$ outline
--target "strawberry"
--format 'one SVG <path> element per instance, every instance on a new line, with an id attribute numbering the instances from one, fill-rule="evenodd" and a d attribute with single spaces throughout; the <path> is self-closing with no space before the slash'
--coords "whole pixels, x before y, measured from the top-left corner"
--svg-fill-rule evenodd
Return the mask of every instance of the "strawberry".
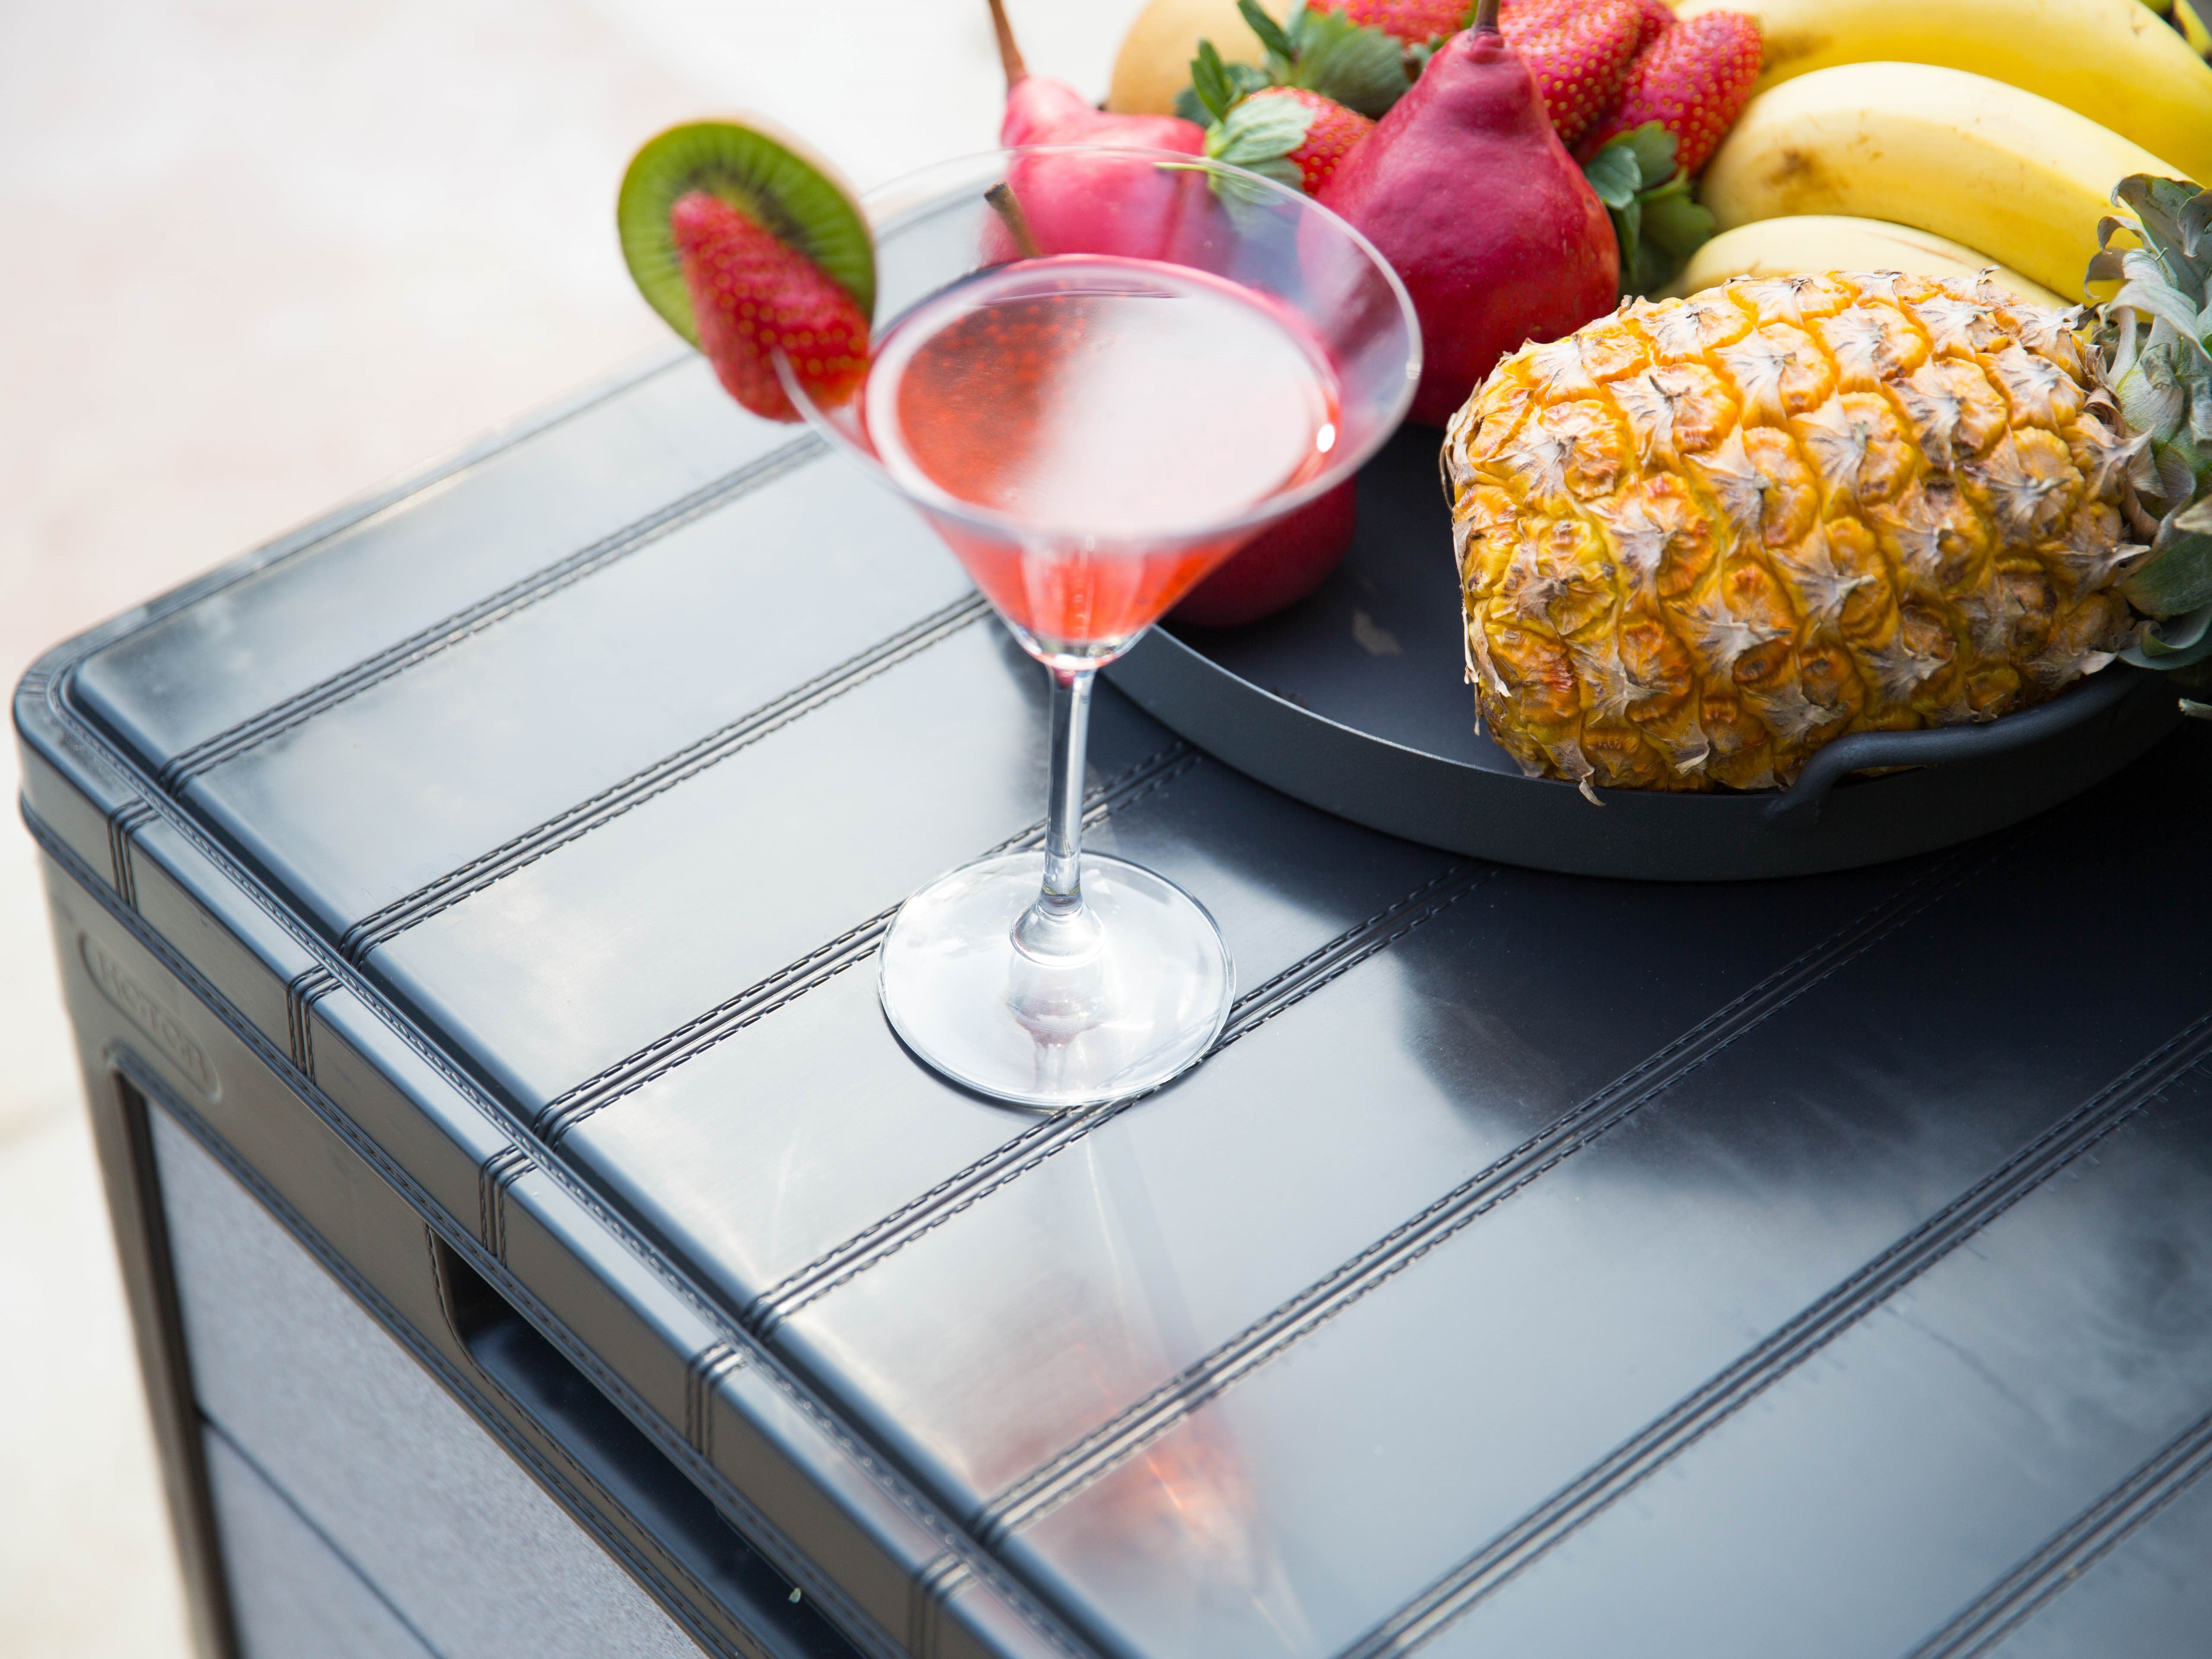
<path id="1" fill-rule="evenodd" d="M 1419 45 L 1457 33 L 1466 26 L 1473 9 L 1467 0 L 1347 0 L 1334 9 L 1341 10 L 1354 24 L 1378 28 L 1406 44 Z"/>
<path id="2" fill-rule="evenodd" d="M 696 189 L 676 199 L 668 219 L 692 306 L 698 342 L 726 392 L 749 410 L 769 419 L 793 422 L 801 418 L 777 376 L 770 349 L 780 346 L 811 397 L 830 404 L 848 397 L 866 375 L 869 322 L 851 295 L 812 263 L 737 206 Z"/>
<path id="3" fill-rule="evenodd" d="M 1208 131 L 1207 154 L 1300 187 L 1308 196 L 1315 196 L 1347 156 L 1375 127 L 1376 122 L 1311 90 L 1296 88 L 1259 89 L 1241 101 Z"/>
<path id="4" fill-rule="evenodd" d="M 1666 0 L 1638 0 L 1641 25 L 1636 51 L 1640 53 L 1648 48 L 1662 35 L 1676 27 L 1678 20 L 1673 6 Z"/>
<path id="5" fill-rule="evenodd" d="M 1504 0 L 1500 11 L 1500 32 L 1528 64 L 1560 141 L 1570 147 L 1614 100 L 1628 73 L 1644 23 L 1641 0 Z"/>
<path id="6" fill-rule="evenodd" d="M 1592 124 L 1577 150 L 1585 159 L 1613 137 L 1656 120 L 1676 137 L 1678 165 L 1693 175 L 1712 155 L 1747 102 L 1761 67 L 1762 45 L 1757 21 L 1741 14 L 1716 9 L 1700 15 L 1662 34 L 1633 64 L 1617 103 Z"/>

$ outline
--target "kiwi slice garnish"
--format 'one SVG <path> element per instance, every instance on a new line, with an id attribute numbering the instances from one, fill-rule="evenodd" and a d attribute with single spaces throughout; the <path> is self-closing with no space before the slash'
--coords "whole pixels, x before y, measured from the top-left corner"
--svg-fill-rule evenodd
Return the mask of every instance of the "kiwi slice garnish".
<path id="1" fill-rule="evenodd" d="M 814 264 L 851 295 L 865 317 L 872 318 L 876 282 L 872 237 L 860 210 L 827 166 L 790 141 L 735 122 L 709 120 L 680 124 L 653 137 L 635 155 L 625 174 L 617 202 L 617 228 L 632 276 L 648 301 L 687 342 L 699 343 L 690 300 L 670 229 L 669 212 L 676 201 L 693 191 L 707 191 L 738 208 Z"/>

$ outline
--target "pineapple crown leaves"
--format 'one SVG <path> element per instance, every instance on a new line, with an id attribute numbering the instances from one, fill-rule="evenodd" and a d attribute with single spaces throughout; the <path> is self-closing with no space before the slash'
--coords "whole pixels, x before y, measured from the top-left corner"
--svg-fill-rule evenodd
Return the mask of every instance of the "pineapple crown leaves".
<path id="1" fill-rule="evenodd" d="M 1266 85 L 1308 88 L 1371 118 L 1380 118 L 1411 86 L 1412 76 L 1405 50 L 1396 39 L 1377 27 L 1356 24 L 1340 11 L 1310 8 L 1300 0 L 1279 23 L 1254 0 L 1238 0 L 1238 10 L 1264 47 L 1265 66 L 1223 65 L 1226 83 L 1244 95 Z M 1194 60 L 1194 84 L 1176 97 L 1176 113 L 1195 121 L 1204 110 L 1219 118 L 1197 81 L 1199 60 Z"/>
<path id="2" fill-rule="evenodd" d="M 2086 283 L 2118 283 L 2117 291 L 2098 308 L 2099 367 L 2125 427 L 2142 446 L 2131 473 L 2139 525 L 2151 524 L 2150 556 L 2121 586 L 2121 592 L 2153 619 L 2124 657 L 2139 665 L 2174 670 L 2212 659 L 2212 195 L 2183 181 L 2133 174 L 2116 185 L 2112 200 L 2123 211 L 2100 222 L 2100 249 L 2086 271 Z M 2113 246 L 2123 234 L 2137 246 Z"/>
<path id="3" fill-rule="evenodd" d="M 1620 253 L 1620 280 L 1623 295 L 1646 293 L 1668 281 L 1696 248 L 1714 234 L 1715 221 L 1710 211 L 1691 199 L 1689 178 L 1676 164 L 1677 138 L 1654 120 L 1614 137 L 1583 165 L 1585 176 L 1611 216 Z"/>

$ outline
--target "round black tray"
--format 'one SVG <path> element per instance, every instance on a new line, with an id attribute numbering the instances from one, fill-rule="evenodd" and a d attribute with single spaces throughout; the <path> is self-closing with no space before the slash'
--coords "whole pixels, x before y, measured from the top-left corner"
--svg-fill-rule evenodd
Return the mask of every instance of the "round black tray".
<path id="1" fill-rule="evenodd" d="M 2040 708 L 1983 726 L 1845 737 L 1823 749 L 1787 792 L 1685 794 L 1603 790 L 1595 806 L 1569 783 L 1525 778 L 1512 758 L 1473 729 L 1473 694 L 1466 684 L 1449 518 L 1438 483 L 1437 432 L 1407 428 L 1361 473 L 1358 535 L 1343 565 L 1316 595 L 1277 616 L 1240 630 L 1158 629 L 1106 673 L 1119 688 L 1169 727 L 1249 775 L 1329 812 L 1409 839 L 1502 861 L 1575 873 L 1682 881 L 1778 877 L 1843 868 L 1906 856 L 1971 838 L 2037 813 L 2097 782 L 2143 752 L 2179 720 L 2176 697 L 2158 677 L 2114 665 Z M 1915 767 L 1874 778 L 1848 775 L 1869 767 Z"/>

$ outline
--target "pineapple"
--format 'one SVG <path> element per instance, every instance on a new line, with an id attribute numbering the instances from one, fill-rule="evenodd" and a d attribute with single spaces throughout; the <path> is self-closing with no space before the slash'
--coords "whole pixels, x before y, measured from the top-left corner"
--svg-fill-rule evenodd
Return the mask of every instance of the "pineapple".
<path id="1" fill-rule="evenodd" d="M 2134 580 L 2196 558 L 2191 504 L 2205 479 L 2130 420 L 2105 374 L 2122 351 L 2112 320 L 2098 340 L 2077 331 L 2084 316 L 2027 303 L 1986 279 L 1946 283 L 1893 273 L 1828 273 L 1735 281 L 1680 301 L 1634 301 L 1560 341 L 1527 346 L 1501 362 L 1452 422 L 1443 453 L 1465 611 L 1468 674 L 1492 735 L 1528 773 L 1592 785 L 1682 790 L 1786 786 L 1820 747 L 1850 732 L 1983 721 L 2040 702 L 2116 656 L 2186 658 L 2197 640 L 2171 621 L 2145 639 Z M 2193 348 L 2162 320 L 2150 332 L 2177 363 Z M 2180 392 L 2181 409 L 2212 421 L 2212 381 L 2199 401 Z M 2139 254 L 2138 281 L 2179 277 Z M 2147 349 L 2120 320 L 2138 361 Z"/>

